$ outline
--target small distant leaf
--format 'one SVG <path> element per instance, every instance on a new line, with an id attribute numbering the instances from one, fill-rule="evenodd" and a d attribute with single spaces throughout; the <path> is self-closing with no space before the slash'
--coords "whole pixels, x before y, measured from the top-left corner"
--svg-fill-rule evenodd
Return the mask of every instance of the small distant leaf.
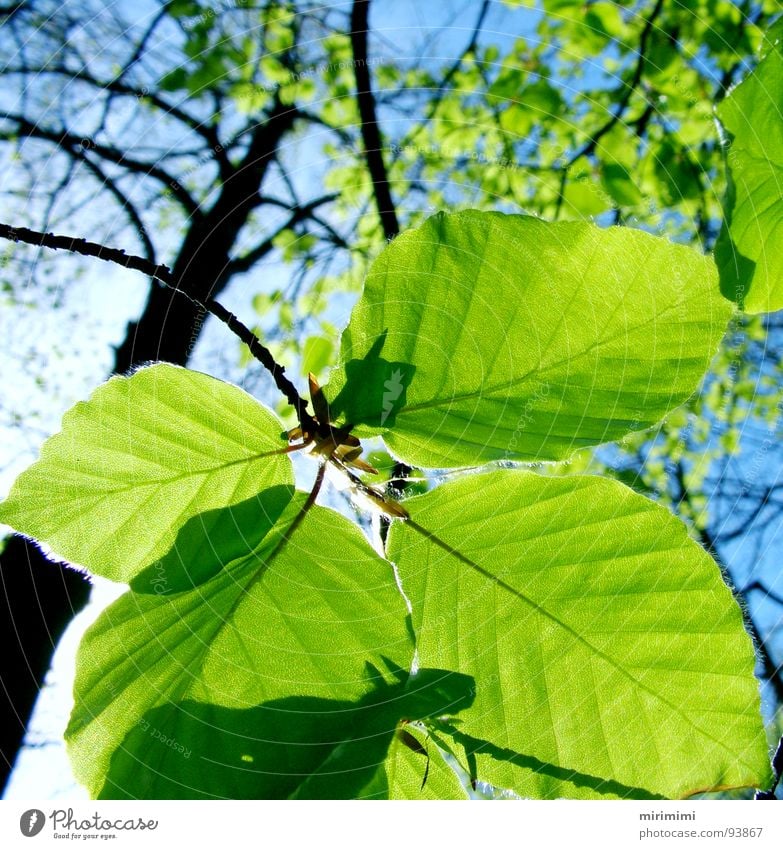
<path id="1" fill-rule="evenodd" d="M 599 215 L 611 207 L 611 201 L 601 189 L 597 182 L 591 179 L 577 179 L 567 181 L 563 196 L 563 212 L 570 218 L 585 218 Z"/>
<path id="2" fill-rule="evenodd" d="M 89 400 L 75 405 L 63 418 L 62 431 L 44 443 L 39 460 L 18 478 L 5 502 L 0 505 L 0 521 L 50 547 L 56 555 L 115 581 L 128 581 L 144 567 L 171 548 L 178 530 L 188 519 L 210 509 L 237 504 L 269 486 L 293 484 L 291 460 L 284 454 L 283 426 L 272 413 L 239 388 L 206 375 L 167 364 L 141 369 L 129 377 L 115 377 L 97 389 Z"/>
<path id="3" fill-rule="evenodd" d="M 527 73 L 524 68 L 509 66 L 505 66 L 500 72 L 495 80 L 488 89 L 488 96 L 492 98 L 497 98 L 512 101 L 519 95 L 523 88 Z"/>
<path id="4" fill-rule="evenodd" d="M 185 68 L 178 67 L 165 75 L 161 80 L 159 86 L 165 91 L 178 91 L 187 87 L 189 75 Z"/>
<path id="5" fill-rule="evenodd" d="M 331 339 L 321 336 L 311 336 L 305 342 L 303 348 L 301 371 L 304 376 L 312 372 L 318 376 L 331 362 L 334 352 L 334 346 Z"/>
<path id="6" fill-rule="evenodd" d="M 643 201 L 642 194 L 626 168 L 619 164 L 609 162 L 602 167 L 602 181 L 605 188 L 617 205 L 621 207 L 634 207 Z"/>
<path id="7" fill-rule="evenodd" d="M 170 0 L 166 9 L 167 13 L 173 17 L 178 18 L 192 17 L 200 14 L 202 10 L 199 3 L 194 0 Z"/>
<path id="8" fill-rule="evenodd" d="M 581 447 L 602 443 L 650 426 L 688 398 L 698 386 L 724 332 L 732 308 L 719 292 L 713 262 L 691 249 L 627 228 L 602 229 L 586 223 L 546 223 L 532 217 L 470 211 L 453 215 L 437 214 L 416 230 L 401 235 L 383 251 L 370 270 L 362 296 L 342 337 L 341 363 L 325 388 L 334 419 L 357 426 L 357 436 L 382 433 L 391 452 L 411 465 L 433 468 L 475 464 L 496 460 L 560 460 Z"/>
<path id="9" fill-rule="evenodd" d="M 732 139 L 727 155 L 729 186 L 725 203 L 725 220 L 715 251 L 715 258 L 719 268 L 721 292 L 751 313 L 770 312 L 783 308 L 783 47 L 777 43 L 756 68 L 718 107 L 718 116 Z"/>
<path id="10" fill-rule="evenodd" d="M 615 482 L 597 477 L 544 477 L 516 470 L 466 476 L 406 502 L 412 520 L 391 526 L 388 556 L 397 564 L 404 592 L 411 602 L 419 663 L 458 671 L 475 679 L 476 702 L 461 713 L 453 738 L 476 763 L 478 780 L 531 797 L 682 797 L 701 790 L 767 785 L 769 766 L 752 646 L 739 609 L 713 560 L 687 534 L 685 526 L 662 507 Z"/>

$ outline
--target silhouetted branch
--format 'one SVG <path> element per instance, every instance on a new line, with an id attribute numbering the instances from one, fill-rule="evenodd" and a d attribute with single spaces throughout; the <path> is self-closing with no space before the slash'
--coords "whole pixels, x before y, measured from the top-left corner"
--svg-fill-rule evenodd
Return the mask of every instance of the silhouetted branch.
<path id="1" fill-rule="evenodd" d="M 741 591 L 743 595 L 753 591 L 756 591 L 764 594 L 766 598 L 770 599 L 777 604 L 783 606 L 783 596 L 779 595 L 772 591 L 762 582 L 757 579 L 749 584 Z"/>
<path id="2" fill-rule="evenodd" d="M 375 100 L 371 85 L 367 46 L 368 30 L 369 0 L 354 0 L 351 15 L 351 40 L 357 89 L 357 100 L 361 121 L 361 132 L 378 212 L 386 239 L 391 241 L 399 232 L 399 225 L 390 190 L 388 175 L 383 158 L 382 143 L 376 115 Z"/>
<path id="3" fill-rule="evenodd" d="M 201 217 L 199 205 L 184 187 L 159 165 L 147 163 L 130 158 L 115 148 L 97 143 L 92 140 L 67 131 L 59 131 L 41 126 L 20 115 L 3 113 L 0 118 L 16 124 L 16 133 L 3 133 L 0 138 L 11 140 L 14 135 L 39 139 L 53 143 L 72 156 L 89 151 L 101 158 L 123 167 L 131 172 L 152 177 L 167 188 L 173 197 L 179 201 L 185 211 L 192 217 Z"/>
<path id="4" fill-rule="evenodd" d="M 202 137 L 211 148 L 222 169 L 230 170 L 230 164 L 226 152 L 220 144 L 216 127 L 191 115 L 180 107 L 169 103 L 159 94 L 153 90 L 141 89 L 124 81 L 121 74 L 110 80 L 99 80 L 84 68 L 75 69 L 52 67 L 28 69 L 16 68 L 5 69 L 3 74 L 33 75 L 37 76 L 46 75 L 63 76 L 71 80 L 85 83 L 110 94 L 129 97 L 148 102 L 167 115 L 177 120 Z"/>
<path id="5" fill-rule="evenodd" d="M 143 246 L 146 259 L 154 264 L 156 258 L 155 249 L 142 220 L 137 210 L 130 200 L 120 188 L 115 180 L 111 178 L 95 163 L 85 156 L 80 159 L 84 164 L 96 177 L 103 188 L 113 195 L 131 222 Z"/>
<path id="6" fill-rule="evenodd" d="M 214 299 L 199 300 L 178 287 L 177 282 L 168 266 L 151 262 L 141 257 L 127 254 L 124 250 L 109 247 L 83 239 L 46 233 L 0 223 L 0 238 L 56 250 L 64 250 L 84 256 L 93 257 L 141 272 L 153 278 L 189 300 L 201 309 L 213 315 L 228 327 L 239 339 L 245 343 L 255 358 L 270 372 L 277 387 L 296 411 L 300 423 L 303 429 L 311 432 L 317 429 L 316 423 L 307 410 L 307 403 L 299 394 L 295 386 L 285 375 L 285 368 L 278 364 L 271 353 L 261 342 L 255 334 L 232 313 Z"/>

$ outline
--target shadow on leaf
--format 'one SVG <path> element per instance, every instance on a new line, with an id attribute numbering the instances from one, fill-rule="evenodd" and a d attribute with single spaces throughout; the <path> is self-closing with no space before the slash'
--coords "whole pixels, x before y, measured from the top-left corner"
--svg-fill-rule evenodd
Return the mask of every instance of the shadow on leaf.
<path id="1" fill-rule="evenodd" d="M 262 491 L 258 495 L 237 504 L 205 512 L 189 519 L 178 533 L 174 545 L 163 557 L 149 566 L 131 581 L 130 586 L 135 593 L 166 595 L 190 590 L 212 578 L 229 564 L 255 551 L 280 517 L 294 495 L 294 487 L 274 486 Z"/>
<path id="2" fill-rule="evenodd" d="M 498 761 L 506 762 L 520 768 L 564 782 L 569 783 L 579 788 L 586 788 L 602 795 L 631 799 L 659 800 L 666 798 L 643 789 L 626 785 L 610 779 L 602 778 L 545 762 L 531 755 L 525 755 L 507 748 L 502 748 L 484 740 L 473 737 L 451 727 L 449 732 L 455 742 L 464 747 L 468 762 L 470 773 L 476 775 L 476 755 L 486 755 Z M 480 773 L 476 778 L 481 779 Z"/>
<path id="3" fill-rule="evenodd" d="M 225 798 L 239 799 L 334 798 L 384 798 L 388 791 L 383 763 L 399 721 L 457 714 L 474 700 L 474 682 L 470 676 L 436 669 L 422 669 L 413 678 L 397 668 L 397 682 L 377 685 L 364 697 L 354 702 L 297 695 L 275 700 L 247 709 L 235 709 L 190 700 L 162 705 L 146 714 L 115 751 L 100 798 L 124 799 Z M 377 681 L 377 671 L 370 667 L 367 672 Z"/>
<path id="4" fill-rule="evenodd" d="M 714 257 L 719 273 L 720 290 L 724 297 L 735 303 L 742 309 L 756 271 L 756 262 L 742 254 L 732 237 L 732 226 L 733 214 L 736 203 L 736 185 L 730 170 L 729 172 L 726 197 L 724 201 L 724 221 L 714 251 Z"/>
<path id="5" fill-rule="evenodd" d="M 375 428 L 390 428 L 394 426 L 397 414 L 406 406 L 406 393 L 416 369 L 412 364 L 382 359 L 381 354 L 388 332 L 384 331 L 375 341 L 363 359 L 353 359 L 343 364 L 344 382 L 336 396 L 329 403 L 332 421 L 339 420 L 351 425 L 365 425 Z"/>

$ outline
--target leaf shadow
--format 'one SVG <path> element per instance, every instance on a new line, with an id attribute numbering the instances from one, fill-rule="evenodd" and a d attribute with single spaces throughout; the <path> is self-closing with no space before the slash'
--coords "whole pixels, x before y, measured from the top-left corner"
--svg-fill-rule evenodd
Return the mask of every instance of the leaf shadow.
<path id="1" fill-rule="evenodd" d="M 389 793 L 382 765 L 399 722 L 446 714 L 455 715 L 473 702 L 475 690 L 472 677 L 439 669 L 421 669 L 412 677 L 397 668 L 394 681 L 378 683 L 363 697 L 353 701 L 306 696 L 289 696 L 244 709 L 231 708 L 190 699 L 167 703 L 151 710 L 136 724 L 113 754 L 99 799 L 187 799 L 383 798 Z M 378 671 L 367 665 L 370 678 L 378 681 Z"/>
<path id="2" fill-rule="evenodd" d="M 724 218 L 719 236 L 714 249 L 714 257 L 719 273 L 719 286 L 722 295 L 744 310 L 744 302 L 754 278 L 757 263 L 741 253 L 732 236 L 731 230 L 737 198 L 736 184 L 732 169 L 727 170 L 727 189 L 723 204 L 724 210 Z"/>
<path id="3" fill-rule="evenodd" d="M 350 360 L 342 365 L 345 374 L 344 383 L 337 394 L 329 403 L 332 421 L 340 420 L 352 426 L 365 425 L 376 428 L 380 427 L 389 428 L 394 426 L 398 412 L 406 407 L 408 390 L 416 370 L 415 366 L 407 362 L 386 360 L 381 355 L 389 331 L 384 330 L 363 358 Z"/>
<path id="4" fill-rule="evenodd" d="M 500 747 L 485 740 L 468 735 L 454 727 L 449 727 L 448 732 L 456 742 L 464 748 L 471 773 L 475 776 L 476 756 L 480 754 L 488 756 L 498 761 L 506 762 L 518 767 L 565 782 L 572 784 L 576 787 L 590 789 L 602 795 L 631 799 L 656 800 L 663 800 L 668 797 L 655 794 L 642 788 L 626 785 L 611 779 L 603 778 L 543 761 L 533 756 L 520 753 L 508 748 Z"/>
<path id="5" fill-rule="evenodd" d="M 167 595 L 190 590 L 209 580 L 237 559 L 247 556 L 257 549 L 290 502 L 294 494 L 294 487 L 281 485 L 270 487 L 242 502 L 198 514 L 190 518 L 179 530 L 174 543 L 167 553 L 147 567 L 129 583 L 134 592 L 145 594 Z"/>

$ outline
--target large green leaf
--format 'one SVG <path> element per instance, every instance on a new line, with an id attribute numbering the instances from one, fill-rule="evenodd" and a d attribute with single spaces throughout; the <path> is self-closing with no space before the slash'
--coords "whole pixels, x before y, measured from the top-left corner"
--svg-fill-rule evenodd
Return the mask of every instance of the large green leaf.
<path id="1" fill-rule="evenodd" d="M 446 755 L 434 742 L 427 733 L 416 727 L 407 725 L 397 731 L 390 747 L 385 768 L 389 787 L 388 796 L 394 799 L 468 799 L 468 794 L 465 785 L 452 767 L 446 760 Z"/>
<path id="2" fill-rule="evenodd" d="M 718 116 L 732 139 L 728 154 L 729 186 L 725 206 L 725 221 L 716 248 L 716 259 L 720 272 L 721 289 L 726 296 L 736 301 L 748 312 L 757 313 L 783 309 L 783 49 L 778 43 L 757 67 L 718 107 Z"/>
<path id="3" fill-rule="evenodd" d="M 593 477 L 550 478 L 518 470 L 464 477 L 405 503 L 413 519 L 391 527 L 388 556 L 397 563 L 404 591 L 411 601 L 419 662 L 467 674 L 476 680 L 474 705 L 462 713 L 454 738 L 475 764 L 478 779 L 532 797 L 651 796 L 681 797 L 702 789 L 766 785 L 769 769 L 751 641 L 744 628 L 740 609 L 723 582 L 718 567 L 668 511 L 614 481 Z"/>
<path id="4" fill-rule="evenodd" d="M 281 435 L 283 428 L 274 415 L 241 389 L 206 375 L 167 364 L 158 364 L 126 377 L 114 377 L 95 391 L 89 401 L 77 404 L 64 415 L 62 431 L 44 443 L 39 460 L 18 478 L 7 500 L 0 507 L 0 521 L 50 547 L 56 555 L 113 580 L 126 581 L 170 548 L 180 527 L 192 517 L 210 509 L 238 503 L 270 486 L 293 484 L 293 471 Z"/>
<path id="5" fill-rule="evenodd" d="M 732 308 L 719 293 L 713 262 L 690 249 L 628 228 L 601 229 L 586 223 L 549 224 L 532 217 L 470 211 L 453 215 L 437 214 L 420 228 L 401 235 L 382 252 L 369 273 L 362 296 L 343 335 L 341 362 L 325 390 L 334 419 L 357 426 L 358 435 L 382 432 L 391 450 L 411 465 L 447 467 L 505 459 L 524 460 L 559 459 L 582 446 L 599 444 L 651 425 L 695 392 L 724 331 Z"/>
<path id="6" fill-rule="evenodd" d="M 196 516 L 179 532 L 182 543 L 136 578 L 130 591 L 108 608 L 86 634 L 78 654 L 75 706 L 66 735 L 75 773 L 94 796 L 157 798 L 386 795 L 387 784 L 377 779 L 399 719 L 443 712 L 454 714 L 472 700 L 472 682 L 465 676 L 430 669 L 408 677 L 414 651 L 404 603 L 390 565 L 375 554 L 357 527 L 329 509 L 306 506 L 305 496 L 284 487 L 274 487 L 206 522 Z M 180 560 L 200 548 L 203 555 L 188 590 Z"/>

